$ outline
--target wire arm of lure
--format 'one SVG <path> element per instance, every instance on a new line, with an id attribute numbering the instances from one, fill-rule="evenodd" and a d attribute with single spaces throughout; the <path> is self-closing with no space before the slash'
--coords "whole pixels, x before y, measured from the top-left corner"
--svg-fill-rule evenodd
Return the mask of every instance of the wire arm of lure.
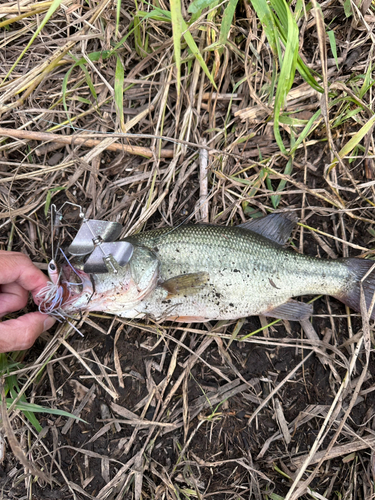
<path id="1" fill-rule="evenodd" d="M 81 206 L 68 201 L 66 201 L 58 210 L 55 204 L 51 204 L 50 210 L 51 228 L 51 237 L 52 243 L 51 241 L 52 251 L 52 259 L 55 260 L 59 249 L 59 244 L 56 249 L 54 248 L 55 238 L 57 231 L 60 226 L 63 219 L 63 210 L 66 205 L 75 207 L 79 209 L 79 217 L 84 220 L 84 214 L 83 210 Z"/>

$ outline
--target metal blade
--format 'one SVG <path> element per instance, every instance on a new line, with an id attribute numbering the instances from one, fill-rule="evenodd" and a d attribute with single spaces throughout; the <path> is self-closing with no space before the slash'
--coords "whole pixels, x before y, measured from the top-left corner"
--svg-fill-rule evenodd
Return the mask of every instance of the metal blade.
<path id="1" fill-rule="evenodd" d="M 117 239 L 120 234 L 123 226 L 117 222 L 112 222 L 97 220 L 90 220 L 84 221 L 68 250 L 71 255 L 79 256 L 86 255 L 92 252 L 95 248 L 94 239 L 99 238 L 103 241 L 113 241 Z"/>
<path id="2" fill-rule="evenodd" d="M 134 248 L 132 244 L 124 241 L 117 242 L 106 242 L 96 247 L 89 257 L 84 265 L 84 273 L 105 273 L 109 270 L 106 264 L 105 257 L 111 255 L 119 266 L 125 266 L 130 260 L 133 254 Z"/>

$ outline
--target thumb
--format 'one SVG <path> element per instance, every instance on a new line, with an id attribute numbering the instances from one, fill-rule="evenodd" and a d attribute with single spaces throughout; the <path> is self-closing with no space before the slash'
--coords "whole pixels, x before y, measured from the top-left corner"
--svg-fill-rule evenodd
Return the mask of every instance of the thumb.
<path id="1" fill-rule="evenodd" d="M 51 327 L 56 322 L 55 318 L 43 314 L 39 312 L 33 312 L 14 319 L 8 320 L 0 323 L 0 353 L 24 350 L 30 348 L 41 333 Z"/>

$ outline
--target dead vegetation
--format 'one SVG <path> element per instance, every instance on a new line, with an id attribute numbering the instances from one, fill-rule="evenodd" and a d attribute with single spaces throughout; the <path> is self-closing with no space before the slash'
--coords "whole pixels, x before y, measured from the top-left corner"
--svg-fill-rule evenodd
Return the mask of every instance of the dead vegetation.
<path id="1" fill-rule="evenodd" d="M 294 210 L 301 221 L 291 243 L 300 252 L 327 257 L 373 255 L 374 221 L 373 61 L 375 16 L 369 2 L 298 2 L 289 9 L 283 1 L 193 2 L 193 8 L 180 0 L 144 2 L 98 0 L 86 2 L 18 0 L 0 3 L 1 48 L 0 115 L 0 248 L 25 252 L 43 268 L 51 257 L 51 233 L 48 212 L 52 201 L 59 207 L 66 201 L 83 206 L 88 217 L 122 222 L 125 234 L 190 221 L 230 225 L 277 210 Z M 30 352 L 1 357 L 3 378 L 0 452 L 3 456 L 1 498 L 218 499 L 374 498 L 374 399 L 373 332 L 365 310 L 359 316 L 329 297 L 315 299 L 313 321 L 300 325 L 254 317 L 234 322 L 183 325 L 128 321 L 93 313 L 75 324 L 85 336 L 82 340 L 69 324 L 60 324 L 53 333 L 45 333 Z M 67 210 L 54 246 L 69 244 L 80 221 L 74 208 Z M 33 413 L 40 404 L 47 413 Z M 83 420 L 61 414 L 62 409 Z"/>

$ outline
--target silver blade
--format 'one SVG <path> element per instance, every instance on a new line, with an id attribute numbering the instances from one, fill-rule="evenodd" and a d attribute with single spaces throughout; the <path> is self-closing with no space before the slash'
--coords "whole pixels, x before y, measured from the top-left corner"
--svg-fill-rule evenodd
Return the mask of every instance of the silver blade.
<path id="1" fill-rule="evenodd" d="M 90 220 L 84 221 L 68 250 L 71 255 L 79 256 L 86 255 L 92 252 L 95 248 L 94 239 L 100 237 L 102 241 L 113 241 L 117 239 L 120 234 L 123 226 L 117 222 L 112 222 L 97 220 Z"/>
<path id="2" fill-rule="evenodd" d="M 128 263 L 132 257 L 134 248 L 132 244 L 124 241 L 117 242 L 106 242 L 96 247 L 89 257 L 84 265 L 84 273 L 104 273 L 109 272 L 104 258 L 110 255 L 114 258 L 117 264 L 122 267 Z"/>

